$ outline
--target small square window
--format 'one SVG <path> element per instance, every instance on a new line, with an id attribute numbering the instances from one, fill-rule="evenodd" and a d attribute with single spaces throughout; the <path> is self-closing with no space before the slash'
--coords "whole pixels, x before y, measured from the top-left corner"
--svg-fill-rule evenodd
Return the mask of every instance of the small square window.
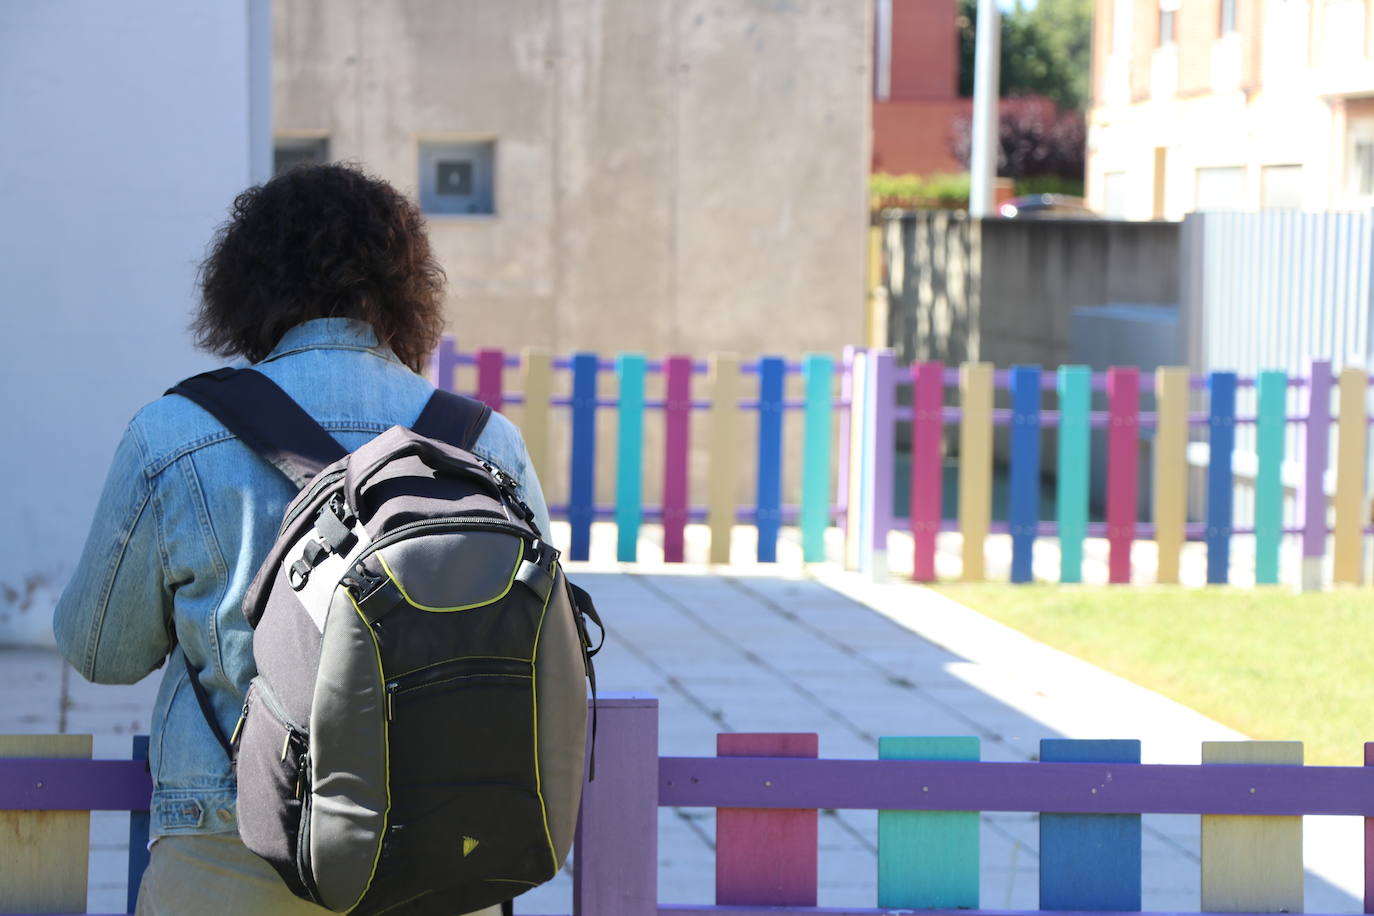
<path id="1" fill-rule="evenodd" d="M 329 162 L 329 142 L 327 136 L 314 138 L 277 138 L 274 142 L 274 175 L 279 175 L 297 165 L 309 163 L 314 164 Z"/>
<path id="2" fill-rule="evenodd" d="M 1158 47 L 1165 47 L 1175 44 L 1175 28 L 1176 14 L 1174 9 L 1161 9 L 1159 15 L 1159 28 Z"/>
<path id="3" fill-rule="evenodd" d="M 1220 7 L 1220 35 L 1224 36 L 1237 31 L 1237 0 L 1221 0 Z"/>
<path id="4" fill-rule="evenodd" d="M 490 215 L 494 213 L 494 187 L 495 141 L 421 141 L 419 145 L 419 188 L 422 211 L 429 214 Z"/>

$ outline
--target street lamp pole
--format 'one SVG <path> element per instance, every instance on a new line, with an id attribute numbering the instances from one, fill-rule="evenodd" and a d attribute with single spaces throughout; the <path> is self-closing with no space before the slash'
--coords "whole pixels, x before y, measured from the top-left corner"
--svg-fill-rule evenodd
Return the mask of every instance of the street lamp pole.
<path id="1" fill-rule="evenodd" d="M 996 174 L 998 147 L 998 114 L 1000 47 L 1000 12 L 996 0 L 979 0 L 975 55 L 975 71 L 970 172 L 970 215 L 977 217 L 995 216 L 995 200 L 993 194 L 993 180 Z"/>

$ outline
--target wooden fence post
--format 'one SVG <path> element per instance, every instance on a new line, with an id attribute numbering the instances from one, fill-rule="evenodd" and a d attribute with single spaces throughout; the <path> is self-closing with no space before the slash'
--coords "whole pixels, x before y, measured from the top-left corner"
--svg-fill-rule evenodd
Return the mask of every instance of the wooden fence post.
<path id="1" fill-rule="evenodd" d="M 136 912 L 138 895 L 142 877 L 148 865 L 150 857 L 148 846 L 150 829 L 150 811 L 131 811 L 130 816 L 127 873 L 127 891 L 126 898 L 127 912 L 131 914 Z M 147 761 L 149 756 L 149 743 L 150 739 L 148 735 L 135 735 L 132 741 L 132 759 Z"/>
<path id="2" fill-rule="evenodd" d="M 817 900 L 818 819 L 816 809 L 724 808 L 717 809 L 716 848 L 716 905 L 781 906 L 815 907 Z M 776 757 L 816 757 L 819 751 L 817 734 L 757 734 L 735 733 L 717 735 L 717 756 Z"/>
<path id="3" fill-rule="evenodd" d="M 1142 854 L 1141 814 L 1065 814 L 1041 813 L 1040 820 L 1040 910 L 1140 911 L 1142 896 L 1141 858 Z M 1141 754 L 1140 740 L 1097 740 L 1041 739 L 1040 754 L 1041 762 L 1140 764 Z"/>
<path id="4" fill-rule="evenodd" d="M 0 911 L 12 913 L 85 913 L 87 904 L 90 822 L 90 811 L 0 811 Z M 0 758 L 91 758 L 92 740 L 89 735 L 0 735 Z"/>
<path id="5" fill-rule="evenodd" d="M 647 696 L 603 696 L 598 702 L 599 719 L 596 741 L 596 778 L 584 784 L 581 811 L 576 832 L 573 877 L 573 916 L 653 916 L 657 913 L 658 771 L 658 700 Z"/>
<path id="6" fill-rule="evenodd" d="M 903 908 L 977 909 L 980 902 L 980 811 L 918 811 L 880 810 L 878 814 L 878 907 Z M 976 737 L 880 737 L 879 758 L 885 760 L 957 760 L 976 761 L 980 759 L 980 739 Z"/>
<path id="7" fill-rule="evenodd" d="M 1201 845 L 1201 909 L 1205 912 L 1303 912 L 1304 880 L 1302 845 L 1302 816 L 1203 815 Z M 1284 764 L 1302 766 L 1303 743 L 1288 741 L 1209 741 L 1202 744 L 1202 764 Z"/>

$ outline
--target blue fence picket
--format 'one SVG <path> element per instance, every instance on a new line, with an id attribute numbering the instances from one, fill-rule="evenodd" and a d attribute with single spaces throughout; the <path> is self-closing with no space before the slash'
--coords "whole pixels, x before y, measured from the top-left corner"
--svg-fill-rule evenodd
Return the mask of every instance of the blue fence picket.
<path id="1" fill-rule="evenodd" d="M 764 357 L 759 364 L 760 387 L 759 406 L 759 430 L 756 525 L 758 534 L 758 561 L 763 562 L 777 562 L 777 543 L 781 522 L 782 457 L 785 362 L 781 357 Z"/>
<path id="2" fill-rule="evenodd" d="M 576 353 L 572 358 L 572 436 L 570 453 L 570 496 L 568 513 L 571 531 L 569 558 L 580 562 L 589 559 L 591 527 L 595 514 L 594 502 L 598 357 L 595 353 Z"/>
<path id="3" fill-rule="evenodd" d="M 1033 581 L 1033 552 L 1039 519 L 1041 369 L 1037 366 L 1017 366 L 1010 371 L 1012 422 L 1010 434 L 1010 485 L 1008 515 L 1013 547 L 1011 578 L 1012 583 L 1027 583 Z"/>
<path id="4" fill-rule="evenodd" d="M 1232 534 L 1233 487 L 1232 464 L 1235 440 L 1235 415 L 1237 376 L 1231 372 L 1212 372 L 1208 380 L 1210 399 L 1209 422 L 1209 465 L 1207 475 L 1206 540 L 1207 554 L 1207 583 L 1224 584 L 1228 581 L 1230 541 Z"/>

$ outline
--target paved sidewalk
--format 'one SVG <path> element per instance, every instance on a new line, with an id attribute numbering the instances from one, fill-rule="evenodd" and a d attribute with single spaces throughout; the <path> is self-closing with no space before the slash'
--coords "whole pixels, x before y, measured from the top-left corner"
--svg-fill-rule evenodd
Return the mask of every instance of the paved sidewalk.
<path id="1" fill-rule="evenodd" d="M 660 753 L 672 755 L 712 755 L 718 731 L 818 731 L 822 756 L 873 758 L 880 735 L 978 735 L 985 760 L 1033 759 L 1041 737 L 1141 737 L 1147 762 L 1198 762 L 1201 740 L 1238 738 L 1237 733 L 1159 696 L 1032 641 L 924 589 L 903 583 L 872 585 L 829 564 L 802 569 L 794 536 L 789 532 L 778 566 L 749 565 L 749 531 L 740 529 L 737 567 L 667 566 L 657 561 L 654 529 L 646 529 L 642 563 L 625 567 L 614 562 L 614 529 L 598 526 L 593 538 L 593 563 L 569 565 L 575 580 L 594 594 L 611 631 L 598 664 L 599 685 L 607 692 L 648 692 L 661 698 Z M 0 690 L 14 699 L 0 711 L 0 732 L 94 732 L 98 757 L 126 755 L 129 734 L 145 730 L 156 679 L 126 688 L 93 687 L 65 674 L 57 656 L 41 650 L 0 650 Z M 820 830 L 820 904 L 872 907 L 875 897 L 875 813 L 823 812 Z M 1036 816 L 994 813 L 984 816 L 982 906 L 1034 910 L 1038 905 Z M 1197 911 L 1199 818 L 1153 815 L 1145 817 L 1145 909 L 1159 911 Z M 705 810 L 663 810 L 660 815 L 660 900 L 678 903 L 712 903 L 714 891 L 713 814 Z M 1308 912 L 1360 912 L 1359 885 L 1360 822 L 1355 819 L 1309 818 L 1308 865 Z M 128 817 L 97 815 L 93 820 L 92 908 L 117 913 L 123 905 L 123 834 Z M 520 913 L 568 913 L 571 881 L 565 875 L 519 902 Z M 704 531 L 689 528 L 689 560 L 704 547 Z"/>

